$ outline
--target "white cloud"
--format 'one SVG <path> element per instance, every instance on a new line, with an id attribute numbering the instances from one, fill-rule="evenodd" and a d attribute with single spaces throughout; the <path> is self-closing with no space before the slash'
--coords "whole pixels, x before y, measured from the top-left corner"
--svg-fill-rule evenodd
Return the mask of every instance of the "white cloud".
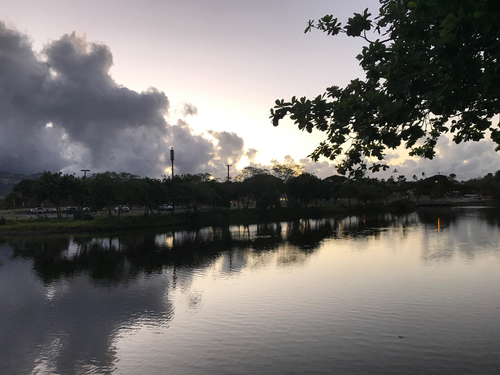
<path id="1" fill-rule="evenodd" d="M 428 176 L 439 173 L 447 175 L 452 173 L 456 174 L 458 180 L 467 180 L 473 178 L 482 177 L 488 173 L 492 173 L 500 169 L 500 154 L 494 150 L 496 146 L 491 140 L 484 139 L 478 142 L 470 142 L 462 143 L 457 145 L 446 136 L 442 136 L 439 140 L 436 149 L 436 155 L 432 160 L 426 159 L 409 158 L 394 164 L 390 164 L 389 170 L 385 172 L 374 175 L 388 178 L 394 168 L 398 168 L 398 175 L 402 174 L 410 179 L 414 174 L 420 177 L 423 171 Z"/>

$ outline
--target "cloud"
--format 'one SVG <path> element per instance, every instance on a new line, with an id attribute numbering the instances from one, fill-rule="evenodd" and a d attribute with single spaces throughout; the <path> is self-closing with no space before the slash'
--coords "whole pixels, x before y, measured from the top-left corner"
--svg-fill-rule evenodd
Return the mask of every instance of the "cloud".
<path id="1" fill-rule="evenodd" d="M 186 121 L 187 116 L 196 116 L 199 110 L 191 103 L 182 103 L 173 110 L 166 94 L 154 88 L 139 93 L 117 83 L 110 74 L 114 57 L 106 45 L 87 41 L 85 36 L 72 33 L 50 42 L 40 51 L 35 51 L 28 36 L 0 22 L 0 171 L 23 173 L 34 173 L 46 170 L 74 173 L 86 168 L 95 173 L 108 170 L 156 177 L 170 172 L 169 149 L 175 146 L 175 173 L 210 173 L 217 177 L 225 176 L 227 164 L 242 164 L 246 159 L 251 166 L 255 166 L 257 151 L 253 149 L 245 150 L 243 139 L 235 133 L 224 131 L 209 131 L 204 134 L 196 134 Z M 414 174 L 455 173 L 460 180 L 483 176 L 499 169 L 500 155 L 494 151 L 494 144 L 488 140 L 457 145 L 443 136 L 437 147 L 438 153 L 433 160 L 402 158 L 400 151 L 389 154 L 390 171 L 375 176 L 388 178 L 394 168 L 409 178 Z M 328 161 L 314 162 L 308 159 L 300 159 L 306 170 L 322 178 L 335 174 L 335 166 Z M 285 155 L 284 163 L 294 159 Z"/>
<path id="2" fill-rule="evenodd" d="M 271 165 L 278 164 L 298 164 L 304 166 L 304 171 L 313 174 L 322 179 L 336 174 L 336 170 L 335 165 L 329 162 L 325 161 L 321 161 L 315 162 L 310 159 L 304 158 L 300 159 L 298 163 L 295 160 L 291 155 L 285 155 L 282 163 L 276 159 L 271 159 Z"/>
<path id="3" fill-rule="evenodd" d="M 234 132 L 220 131 L 222 132 L 211 131 L 207 131 L 217 142 L 217 146 L 218 154 L 220 161 L 226 164 L 234 164 L 238 162 L 244 155 L 244 140 Z"/>
<path id="4" fill-rule="evenodd" d="M 223 164 L 237 162 L 244 154 L 244 142 L 237 134 L 225 132 L 210 132 L 213 141 L 194 132 L 184 119 L 197 114 L 197 107 L 186 102 L 178 112 L 183 118 L 169 125 L 165 118 L 169 113 L 170 104 L 166 94 L 154 88 L 140 93 L 119 85 L 109 73 L 113 63 L 113 56 L 108 47 L 102 44 L 87 42 L 86 38 L 75 33 L 63 35 L 60 39 L 48 43 L 40 53 L 34 51 L 28 37 L 0 22 L 0 138 L 0 170 L 25 173 L 31 173 L 47 170 L 71 173 L 86 169 L 96 172 L 108 170 L 129 172 L 142 176 L 161 176 L 170 167 L 169 148 L 175 146 L 176 156 L 175 165 L 177 173 L 224 173 Z"/>
<path id="5" fill-rule="evenodd" d="M 177 124 L 172 126 L 168 126 L 168 131 L 169 135 L 168 140 L 169 144 L 175 145 L 175 155 L 174 166 L 176 174 L 191 173 L 201 173 L 205 172 L 210 173 L 214 172 L 209 161 L 216 156 L 215 144 L 201 135 L 196 135 L 186 122 L 182 120 L 178 120 Z M 168 159 L 168 165 L 170 165 L 169 156 Z"/>
<path id="6" fill-rule="evenodd" d="M 182 115 L 185 119 L 188 116 L 193 116 L 198 114 L 198 109 L 193 105 L 189 103 L 184 103 L 183 107 L 182 108 Z"/>
<path id="7" fill-rule="evenodd" d="M 306 172 L 311 173 L 322 179 L 337 174 L 335 165 L 329 162 L 325 161 L 321 161 L 315 162 L 310 159 L 300 159 L 299 162 L 302 166 L 303 165 Z"/>
<path id="8" fill-rule="evenodd" d="M 489 173 L 492 173 L 500 169 L 500 154 L 495 151 L 495 144 L 490 140 L 485 139 L 478 142 L 469 142 L 456 144 L 446 136 L 442 136 L 439 140 L 436 149 L 436 155 L 432 160 L 426 159 L 406 159 L 397 163 L 390 164 L 389 170 L 384 173 L 376 174 L 376 178 L 389 177 L 395 167 L 398 171 L 398 175 L 405 175 L 408 179 L 415 175 L 420 178 L 423 171 L 428 177 L 439 173 L 446 175 L 456 174 L 458 180 L 468 180 L 473 178 L 482 177 Z"/>
<path id="9" fill-rule="evenodd" d="M 254 163 L 258 152 L 256 149 L 251 148 L 249 148 L 245 155 L 249 163 Z"/>

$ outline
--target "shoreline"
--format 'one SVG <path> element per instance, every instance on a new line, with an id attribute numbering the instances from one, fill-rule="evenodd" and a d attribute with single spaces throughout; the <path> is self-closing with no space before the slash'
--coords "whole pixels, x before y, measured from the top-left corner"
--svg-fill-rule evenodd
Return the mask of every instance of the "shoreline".
<path id="1" fill-rule="evenodd" d="M 412 212 L 421 207 L 490 206 L 499 206 L 497 201 L 486 201 L 482 204 L 477 201 L 470 201 L 465 204 L 458 204 L 448 201 L 423 202 L 405 201 L 396 201 L 389 204 L 315 206 L 304 208 L 298 208 L 284 207 L 276 209 L 260 210 L 253 208 L 248 209 L 191 211 L 175 213 L 151 213 L 146 216 L 141 214 L 116 216 L 93 216 L 91 220 L 76 220 L 72 217 L 66 217 L 59 219 L 42 216 L 38 217 L 10 219 L 0 215 L 0 219 L 4 218 L 0 226 L 0 238 L 8 236 L 56 234 L 75 234 L 112 233 L 135 230 L 159 229 L 174 230 L 187 230 L 196 229 L 204 226 L 245 225 L 258 223 L 305 219 L 316 219 L 326 217 L 344 216 L 352 214 L 360 214 L 405 213 Z"/>
<path id="2" fill-rule="evenodd" d="M 306 218 L 317 218 L 361 213 L 386 212 L 390 210 L 390 206 L 377 204 L 368 206 L 316 206 L 305 208 L 285 208 L 262 210 L 256 208 L 227 210 L 190 211 L 175 213 L 151 213 L 146 216 L 139 214 L 134 215 L 106 216 L 95 215 L 92 220 L 76 220 L 72 217 L 66 217 L 59 219 L 46 217 L 42 215 L 37 218 L 24 218 L 10 219 L 6 216 L 4 224 L 0 226 L 0 237 L 24 235 L 100 233 L 106 232 L 110 233 L 134 230 L 157 229 L 179 230 L 188 229 L 195 229 L 205 226 L 220 226 L 224 225 L 253 224 L 259 222 L 266 222 L 296 220 Z"/>
<path id="3" fill-rule="evenodd" d="M 498 206 L 499 202 L 497 200 L 489 199 L 466 199 L 460 198 L 458 199 L 440 199 L 417 202 L 417 207 L 445 207 L 466 206 Z"/>

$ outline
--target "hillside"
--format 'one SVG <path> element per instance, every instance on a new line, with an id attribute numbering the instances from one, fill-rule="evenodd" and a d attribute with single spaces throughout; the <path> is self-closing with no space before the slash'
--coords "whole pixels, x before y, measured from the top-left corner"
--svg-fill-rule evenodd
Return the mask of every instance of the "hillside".
<path id="1" fill-rule="evenodd" d="M 0 172 L 0 196 L 4 196 L 11 192 L 14 185 L 25 179 L 31 179 L 40 177 L 41 173 L 32 174 L 26 175 L 28 174 L 17 174 L 9 172 Z"/>

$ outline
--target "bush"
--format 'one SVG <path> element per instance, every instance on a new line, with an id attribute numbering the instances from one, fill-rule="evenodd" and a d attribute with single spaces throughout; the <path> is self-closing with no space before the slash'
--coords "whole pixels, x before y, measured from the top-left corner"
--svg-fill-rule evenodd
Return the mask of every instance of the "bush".
<path id="1" fill-rule="evenodd" d="M 415 210 L 417 206 L 416 203 L 407 199 L 399 199 L 401 200 L 396 200 L 391 202 L 389 206 L 391 210 L 395 211 L 396 212 L 407 212 Z"/>
<path id="2" fill-rule="evenodd" d="M 84 211 L 76 211 L 73 215 L 74 220 L 77 221 L 82 220 L 89 221 L 94 219 L 94 217 L 91 213 Z"/>

